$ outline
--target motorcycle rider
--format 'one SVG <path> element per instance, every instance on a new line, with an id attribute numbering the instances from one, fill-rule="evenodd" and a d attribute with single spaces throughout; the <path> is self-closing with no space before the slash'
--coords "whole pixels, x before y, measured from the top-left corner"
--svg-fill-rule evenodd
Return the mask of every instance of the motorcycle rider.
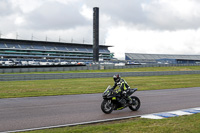
<path id="1" fill-rule="evenodd" d="M 127 82 L 123 79 L 121 78 L 119 74 L 113 76 L 114 82 L 115 82 L 113 87 L 110 89 L 114 90 L 117 86 L 119 86 L 119 90 L 117 93 L 118 95 L 119 93 L 122 98 L 124 96 L 126 100 L 127 100 L 129 104 L 132 104 L 132 99 L 128 96 L 127 95 L 127 90 L 131 88 L 130 87 Z"/>

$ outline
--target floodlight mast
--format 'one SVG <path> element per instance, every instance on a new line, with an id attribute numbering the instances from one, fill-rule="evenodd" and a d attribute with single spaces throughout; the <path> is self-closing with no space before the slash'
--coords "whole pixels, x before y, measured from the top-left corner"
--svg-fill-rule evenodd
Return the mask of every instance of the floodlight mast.
<path id="1" fill-rule="evenodd" d="M 93 10 L 93 62 L 99 62 L 99 9 L 98 7 L 94 7 Z"/>

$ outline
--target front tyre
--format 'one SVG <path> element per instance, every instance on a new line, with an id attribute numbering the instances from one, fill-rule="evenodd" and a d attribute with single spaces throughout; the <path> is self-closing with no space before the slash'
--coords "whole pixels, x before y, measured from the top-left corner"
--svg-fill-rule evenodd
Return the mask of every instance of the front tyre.
<path id="1" fill-rule="evenodd" d="M 113 110 L 113 102 L 112 104 L 111 100 L 105 100 L 105 98 L 102 102 L 101 107 L 102 111 L 107 114 L 110 114 Z"/>
<path id="2" fill-rule="evenodd" d="M 128 107 L 133 111 L 137 111 L 140 107 L 140 99 L 139 98 L 135 96 L 131 96 L 132 102 L 132 104 Z"/>

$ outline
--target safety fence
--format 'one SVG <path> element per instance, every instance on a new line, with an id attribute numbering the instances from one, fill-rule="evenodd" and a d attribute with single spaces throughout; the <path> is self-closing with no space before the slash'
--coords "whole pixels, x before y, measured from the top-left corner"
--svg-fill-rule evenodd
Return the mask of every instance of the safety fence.
<path id="1" fill-rule="evenodd" d="M 29 80 L 40 80 L 57 79 L 64 79 L 81 78 L 96 78 L 111 77 L 117 73 L 111 72 L 107 73 L 66 73 L 48 74 L 0 74 L 0 81 L 12 81 Z M 120 74 L 122 77 L 126 77 L 143 76 L 153 76 L 170 75 L 179 75 L 196 74 L 200 74 L 200 71 L 158 71 L 154 72 L 120 72 L 116 74 Z"/>
<path id="2" fill-rule="evenodd" d="M 37 72 L 45 72 L 60 71 L 71 71 L 86 70 L 98 70 L 99 68 L 100 67 L 95 65 L 93 66 L 78 66 L 74 67 L 76 66 L 72 67 L 56 67 L 58 66 L 52 67 L 33 67 L 17 68 L 0 68 L 0 73 L 22 73 Z"/>
<path id="3" fill-rule="evenodd" d="M 97 65 L 93 65 L 83 66 L 65 67 L 67 66 L 59 67 L 58 66 L 52 67 L 54 66 L 48 67 L 32 67 L 16 68 L 0 68 L 0 74 L 7 73 L 22 73 L 37 72 L 41 72 L 64 71 L 71 71 L 88 70 L 92 70 L 109 69 L 121 69 L 130 68 L 147 67 L 164 67 L 181 66 L 200 66 L 200 64 L 150 64 L 134 65 L 117 66 L 116 66 L 113 64 L 101 64 Z"/>

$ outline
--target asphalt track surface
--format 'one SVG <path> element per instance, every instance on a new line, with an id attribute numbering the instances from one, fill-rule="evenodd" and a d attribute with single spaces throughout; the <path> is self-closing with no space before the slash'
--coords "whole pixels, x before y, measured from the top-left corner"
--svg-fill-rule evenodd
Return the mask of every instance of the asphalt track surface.
<path id="1" fill-rule="evenodd" d="M 141 107 L 137 112 L 132 111 L 128 108 L 118 111 L 114 111 L 110 114 L 104 114 L 101 110 L 100 106 L 102 101 L 102 94 L 92 94 L 72 95 L 54 96 L 38 97 L 22 98 L 18 98 L 0 99 L 0 132 L 36 128 L 76 123 L 92 121 L 131 116 L 162 112 L 196 107 L 200 107 L 200 87 L 196 87 L 192 88 L 188 88 L 170 89 L 162 90 L 142 91 L 138 91 L 133 94 L 139 97 L 141 101 Z"/>

